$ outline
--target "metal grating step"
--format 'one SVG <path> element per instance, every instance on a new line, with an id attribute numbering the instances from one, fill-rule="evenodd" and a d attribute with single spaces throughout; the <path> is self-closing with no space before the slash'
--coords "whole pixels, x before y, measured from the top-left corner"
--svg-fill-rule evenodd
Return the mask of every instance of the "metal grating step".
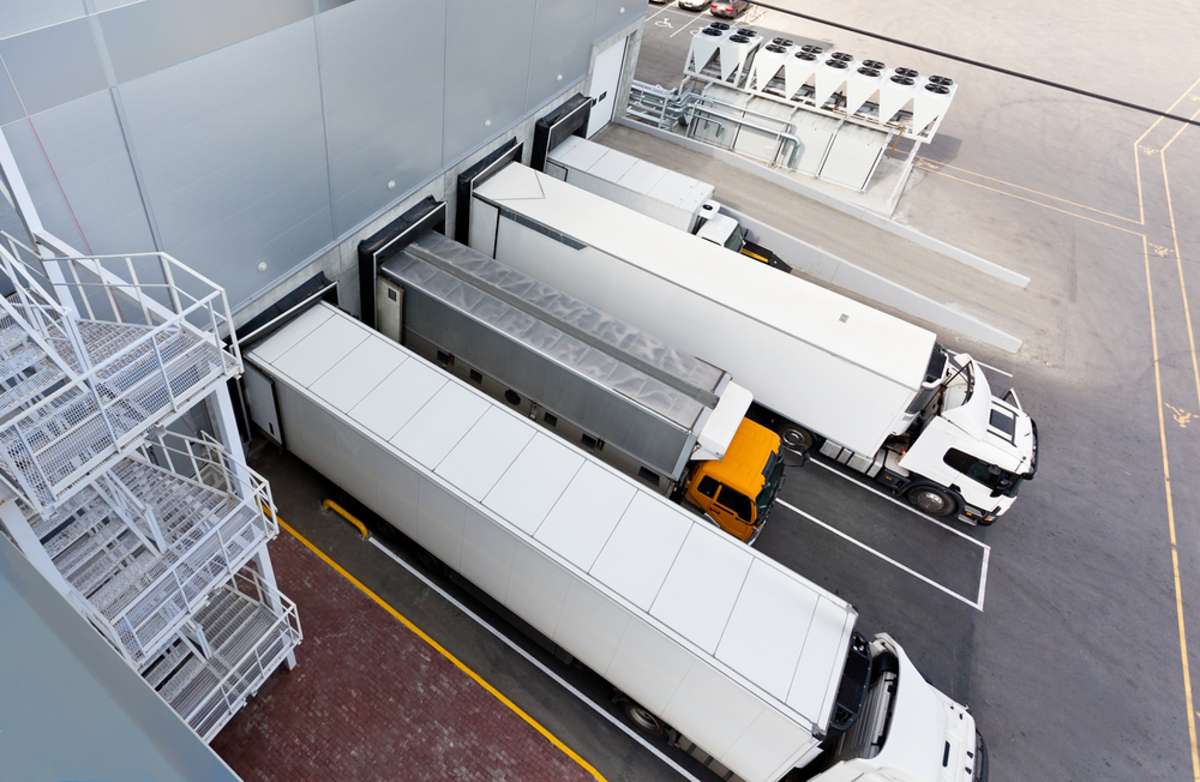
<path id="1" fill-rule="evenodd" d="M 20 410 L 30 406 L 57 388 L 67 377 L 49 356 L 42 355 L 32 368 L 32 372 L 26 375 L 15 385 L 4 388 L 0 394 L 0 421 Z"/>
<path id="2" fill-rule="evenodd" d="M 98 586 L 89 591 L 84 592 L 105 615 L 111 617 L 117 613 L 137 595 L 139 587 L 151 581 L 163 571 L 158 558 L 141 546 L 140 542 L 132 534 L 116 539 L 130 555 L 123 560 L 124 564 L 116 564 Z"/>
<path id="3" fill-rule="evenodd" d="M 67 572 L 67 563 L 59 561 L 59 554 L 65 555 L 72 546 L 84 545 L 95 548 L 97 544 L 84 540 L 85 536 L 100 539 L 106 538 L 107 530 L 112 529 L 117 535 L 124 529 L 122 524 L 109 520 L 110 510 L 104 506 L 89 506 L 81 509 L 70 517 L 68 522 L 57 529 L 43 541 L 44 548 L 60 568 L 60 572 Z"/>
<path id="4" fill-rule="evenodd" d="M 92 541 L 85 540 L 77 544 L 79 555 L 69 551 L 59 559 L 58 567 L 65 577 L 83 594 L 89 598 L 116 577 L 121 570 L 133 567 L 136 563 L 149 561 L 149 553 L 134 536 L 119 535 L 109 538 L 109 546 L 101 547 Z"/>
<path id="5" fill-rule="evenodd" d="M 201 622 L 206 629 L 206 633 L 214 649 L 227 656 L 224 651 L 229 644 L 231 639 L 238 635 L 246 622 L 252 621 L 259 606 L 248 599 L 235 595 L 231 595 L 228 608 L 220 618 Z M 228 594 L 231 590 L 225 590 Z"/>
<path id="6" fill-rule="evenodd" d="M 176 640 L 165 648 L 158 657 L 145 666 L 142 673 L 144 679 L 157 691 L 170 675 L 176 672 L 193 652 L 182 640 Z"/>
<path id="7" fill-rule="evenodd" d="M 92 488 L 88 487 L 67 500 L 56 513 L 43 515 L 31 515 L 30 522 L 32 528 L 40 540 L 44 541 L 70 521 L 70 517 L 77 513 L 82 509 L 96 503 L 99 498 L 96 492 Z"/>
<path id="8" fill-rule="evenodd" d="M 223 588 L 216 591 L 206 606 L 195 614 L 195 620 L 205 628 L 206 635 L 212 643 L 216 643 L 211 634 L 220 634 L 230 622 L 233 617 L 244 607 L 245 601 L 240 599 L 236 590 Z"/>
<path id="9" fill-rule="evenodd" d="M 177 712 L 186 713 L 185 709 L 193 708 L 217 682 L 217 678 L 199 655 L 194 654 L 160 686 L 159 693 Z"/>

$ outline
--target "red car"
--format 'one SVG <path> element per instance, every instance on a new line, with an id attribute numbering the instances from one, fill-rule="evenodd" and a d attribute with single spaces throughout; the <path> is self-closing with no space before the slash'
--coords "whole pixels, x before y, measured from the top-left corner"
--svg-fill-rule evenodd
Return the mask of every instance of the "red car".
<path id="1" fill-rule="evenodd" d="M 749 0 L 714 0 L 709 6 L 710 13 L 714 16 L 730 18 L 734 18 L 740 15 L 750 8 L 752 4 Z"/>

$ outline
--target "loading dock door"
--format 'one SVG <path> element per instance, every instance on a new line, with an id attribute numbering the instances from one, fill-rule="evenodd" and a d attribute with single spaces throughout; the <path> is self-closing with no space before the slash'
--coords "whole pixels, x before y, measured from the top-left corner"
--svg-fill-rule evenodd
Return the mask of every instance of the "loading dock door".
<path id="1" fill-rule="evenodd" d="M 864 191 L 892 137 L 890 133 L 845 123 L 835 136 L 820 174 L 820 179 L 844 186 L 859 191 Z"/>
<path id="2" fill-rule="evenodd" d="M 588 95 L 596 100 L 591 110 L 585 137 L 590 138 L 612 120 L 625 56 L 626 38 L 621 38 L 599 53 L 596 57 L 588 89 Z"/>

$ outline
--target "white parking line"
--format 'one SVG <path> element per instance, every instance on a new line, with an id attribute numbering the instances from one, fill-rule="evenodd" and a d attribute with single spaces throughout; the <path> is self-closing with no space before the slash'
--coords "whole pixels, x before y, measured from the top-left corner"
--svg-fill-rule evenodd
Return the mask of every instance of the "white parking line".
<path id="1" fill-rule="evenodd" d="M 591 709 L 649 751 L 688 782 L 701 782 L 697 778 L 639 735 L 631 728 L 583 693 L 527 651 L 474 612 L 372 536 L 370 543 L 414 576 L 473 621 L 541 671 Z"/>
<path id="2" fill-rule="evenodd" d="M 1013 377 L 1012 373 L 990 365 L 976 359 L 975 360 L 978 364 L 986 369 L 1009 378 Z"/>
<path id="3" fill-rule="evenodd" d="M 985 552 L 976 600 L 970 599 L 929 577 L 875 549 L 814 516 L 783 500 L 776 499 L 776 504 L 780 505 L 862 549 L 932 587 L 957 600 L 981 612 L 983 611 L 984 591 L 986 583 L 986 573 L 987 557 Z"/>
<path id="4" fill-rule="evenodd" d="M 666 4 L 657 11 L 645 17 L 644 21 L 648 21 L 654 18 L 675 6 L 674 2 Z"/>
<path id="5" fill-rule="evenodd" d="M 809 462 L 867 490 L 912 513 L 917 516 L 942 528 L 984 549 L 991 548 L 986 544 L 950 525 L 924 513 L 913 507 L 893 497 L 878 489 L 860 481 L 838 469 L 815 458 L 811 458 Z"/>
<path id="6" fill-rule="evenodd" d="M 698 13 L 684 25 L 676 30 L 668 36 L 671 39 L 703 17 L 705 12 Z"/>

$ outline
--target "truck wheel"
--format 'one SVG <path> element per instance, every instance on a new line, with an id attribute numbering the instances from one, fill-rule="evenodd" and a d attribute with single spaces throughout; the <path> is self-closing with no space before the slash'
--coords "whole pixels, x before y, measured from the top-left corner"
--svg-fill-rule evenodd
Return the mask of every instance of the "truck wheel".
<path id="1" fill-rule="evenodd" d="M 922 483 L 909 488 L 904 495 L 907 502 L 917 509 L 931 516 L 941 518 L 957 515 L 958 509 L 958 503 L 956 499 L 951 493 L 932 483 Z"/>
<path id="2" fill-rule="evenodd" d="M 625 717 L 632 726 L 640 732 L 648 736 L 657 737 L 663 735 L 665 731 L 663 723 L 652 713 L 632 700 L 625 700 L 622 705 Z"/>
<path id="3" fill-rule="evenodd" d="M 811 432 L 801 427 L 793 425 L 787 425 L 780 430 L 779 434 L 784 446 L 796 452 L 805 453 L 817 445 L 816 436 Z"/>

